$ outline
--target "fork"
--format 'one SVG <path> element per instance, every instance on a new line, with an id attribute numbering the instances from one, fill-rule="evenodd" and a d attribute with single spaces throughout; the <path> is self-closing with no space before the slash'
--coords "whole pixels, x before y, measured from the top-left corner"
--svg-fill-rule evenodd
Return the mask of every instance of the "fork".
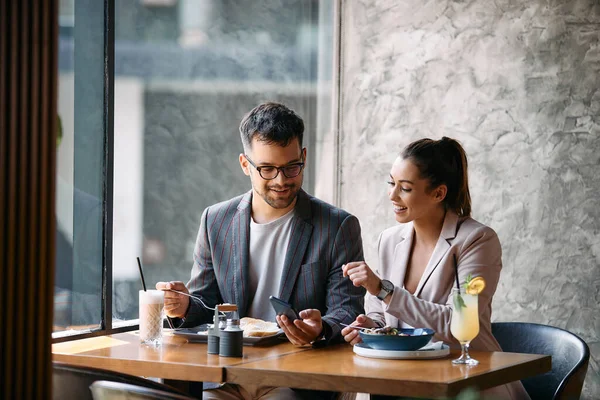
<path id="1" fill-rule="evenodd" d="M 355 326 L 354 325 L 350 325 L 342 323 L 339 324 L 353 329 L 362 330 L 366 330 L 371 329 L 371 328 Z"/>
<path id="2" fill-rule="evenodd" d="M 173 289 L 161 289 L 164 291 L 169 291 L 183 295 L 192 298 L 199 300 L 202 305 L 203 306 L 207 309 L 214 311 L 216 309 L 206 305 L 202 299 L 201 296 L 198 296 L 187 293 Z M 224 315 L 224 312 L 220 311 L 219 312 L 219 313 Z"/>

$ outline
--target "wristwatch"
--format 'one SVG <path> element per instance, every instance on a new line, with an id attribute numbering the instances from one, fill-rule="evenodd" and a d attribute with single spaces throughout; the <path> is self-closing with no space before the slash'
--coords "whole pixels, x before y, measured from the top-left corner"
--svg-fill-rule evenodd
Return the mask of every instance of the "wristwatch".
<path id="1" fill-rule="evenodd" d="M 388 295 L 393 293 L 394 289 L 394 287 L 393 283 L 388 280 L 383 279 L 382 281 L 381 279 L 381 289 L 379 293 L 376 297 L 380 300 L 384 300 Z"/>

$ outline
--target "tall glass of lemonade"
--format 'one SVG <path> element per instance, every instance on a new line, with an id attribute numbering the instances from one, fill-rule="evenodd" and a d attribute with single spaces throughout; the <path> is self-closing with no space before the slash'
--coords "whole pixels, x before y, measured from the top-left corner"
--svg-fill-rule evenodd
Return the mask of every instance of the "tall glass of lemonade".
<path id="1" fill-rule="evenodd" d="M 463 292 L 455 288 L 452 291 L 452 295 L 454 307 L 452 314 L 450 329 L 452 334 L 461 344 L 462 352 L 459 358 L 452 361 L 453 364 L 458 364 L 477 365 L 478 361 L 470 357 L 468 350 L 471 341 L 478 335 L 479 331 L 478 302 L 478 294 L 470 294 Z"/>

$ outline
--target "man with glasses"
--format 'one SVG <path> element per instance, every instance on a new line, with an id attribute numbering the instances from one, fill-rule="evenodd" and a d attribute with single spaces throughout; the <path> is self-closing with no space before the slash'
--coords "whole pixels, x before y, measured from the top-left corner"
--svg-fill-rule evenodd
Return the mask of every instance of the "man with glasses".
<path id="1" fill-rule="evenodd" d="M 233 199 L 208 207 L 203 213 L 195 248 L 191 278 L 187 286 L 180 282 L 159 282 L 156 289 L 172 289 L 200 296 L 203 301 L 173 292 L 165 292 L 165 312 L 178 327 L 189 327 L 212 321 L 214 312 L 204 306 L 212 307 L 221 303 L 237 304 L 240 316 L 248 316 L 278 323 L 292 344 L 325 344 L 342 341 L 340 323 L 351 324 L 356 316 L 364 312 L 364 289 L 353 285 L 342 273 L 342 264 L 364 259 L 358 219 L 342 210 L 310 196 L 301 189 L 307 153 L 302 146 L 304 123 L 294 111 L 279 103 L 263 103 L 252 110 L 241 120 L 240 131 L 244 152 L 239 157 L 240 166 L 251 182 L 252 190 Z M 234 398 L 300 398 L 299 393 L 288 389 L 227 385 L 219 390 L 204 391 L 204 398 L 226 398 L 224 391 Z M 290 303 L 299 313 L 299 319 L 293 321 L 285 316 L 276 316 L 268 298 L 272 295 Z M 319 398 L 313 391 L 308 398 Z"/>

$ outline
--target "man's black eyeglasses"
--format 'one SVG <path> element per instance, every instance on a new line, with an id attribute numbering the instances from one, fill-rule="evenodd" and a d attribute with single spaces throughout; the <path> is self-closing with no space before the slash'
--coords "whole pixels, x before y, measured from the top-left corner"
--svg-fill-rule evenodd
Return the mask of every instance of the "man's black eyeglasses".
<path id="1" fill-rule="evenodd" d="M 270 166 L 257 166 L 245 153 L 244 155 L 249 163 L 256 169 L 261 177 L 266 180 L 271 180 L 275 179 L 278 175 L 280 171 L 288 178 L 293 178 L 298 176 L 302 170 L 305 164 L 304 162 L 296 163 L 288 165 L 282 167 Z"/>

